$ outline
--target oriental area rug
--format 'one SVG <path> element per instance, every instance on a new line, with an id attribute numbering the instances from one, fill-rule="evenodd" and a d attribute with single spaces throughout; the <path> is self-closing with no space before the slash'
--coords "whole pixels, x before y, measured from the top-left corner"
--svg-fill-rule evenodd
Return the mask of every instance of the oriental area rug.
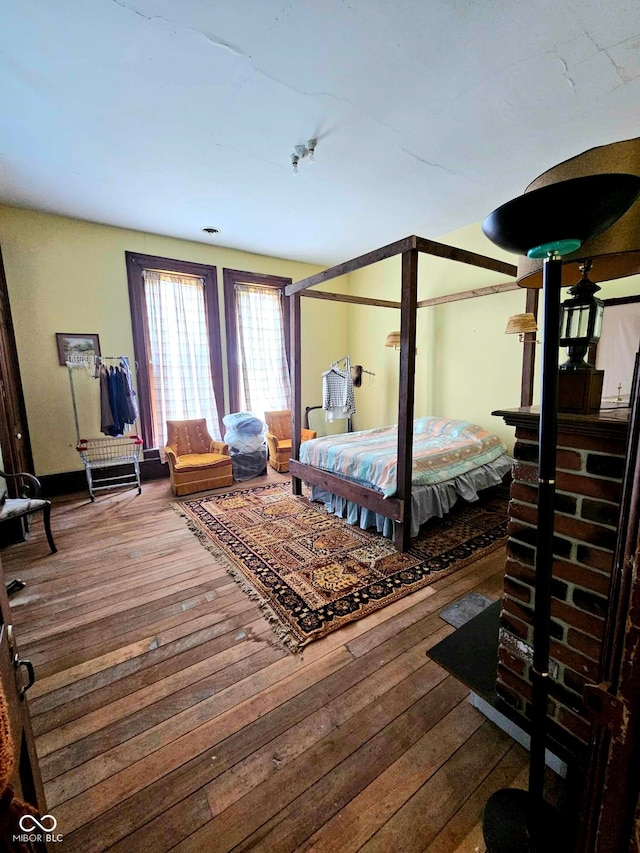
<path id="1" fill-rule="evenodd" d="M 389 539 L 350 525 L 326 511 L 322 505 L 293 495 L 289 484 L 277 484 L 186 500 L 174 505 L 203 544 L 218 557 L 245 592 L 258 601 L 279 638 L 294 650 L 444 577 L 501 546 L 506 540 L 508 491 L 499 487 L 472 504 L 458 503 L 445 518 L 428 521 L 406 553 L 398 553 Z"/>

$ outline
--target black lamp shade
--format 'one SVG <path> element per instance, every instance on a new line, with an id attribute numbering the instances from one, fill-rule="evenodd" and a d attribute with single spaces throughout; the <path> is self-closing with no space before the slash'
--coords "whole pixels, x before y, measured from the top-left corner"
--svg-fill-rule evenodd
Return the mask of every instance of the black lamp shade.
<path id="1" fill-rule="evenodd" d="M 581 177 L 555 183 L 521 195 L 494 210 L 483 222 L 482 229 L 485 235 L 498 246 L 512 253 L 526 255 L 533 249 L 564 241 L 576 241 L 575 248 L 608 228 L 628 209 L 640 192 L 640 176 L 622 173 L 609 173 Z"/>

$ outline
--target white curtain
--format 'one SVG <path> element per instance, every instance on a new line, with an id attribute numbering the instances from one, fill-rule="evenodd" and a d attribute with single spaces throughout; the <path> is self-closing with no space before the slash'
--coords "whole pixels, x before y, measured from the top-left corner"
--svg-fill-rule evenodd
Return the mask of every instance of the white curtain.
<path id="1" fill-rule="evenodd" d="M 283 301 L 284 297 L 280 290 L 257 285 L 237 284 L 235 288 L 241 407 L 263 419 L 265 411 L 289 409 L 291 405 L 290 379 L 285 347 Z"/>
<path id="2" fill-rule="evenodd" d="M 145 270 L 144 275 L 151 362 L 149 366 L 155 438 L 161 450 L 166 444 L 166 420 L 206 417 L 209 432 L 218 440 L 221 436 L 212 378 L 203 279 L 199 277 Z"/>
<path id="3" fill-rule="evenodd" d="M 615 305 L 605 305 L 601 337 L 596 349 L 596 368 L 604 370 L 603 398 L 615 399 L 618 395 L 628 402 L 631 389 L 636 353 L 640 346 L 640 302 Z"/>

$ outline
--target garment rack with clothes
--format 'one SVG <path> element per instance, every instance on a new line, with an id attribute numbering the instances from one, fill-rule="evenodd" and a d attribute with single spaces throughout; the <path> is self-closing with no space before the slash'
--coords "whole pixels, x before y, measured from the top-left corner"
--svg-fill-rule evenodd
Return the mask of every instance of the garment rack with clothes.
<path id="1" fill-rule="evenodd" d="M 133 400 L 135 396 L 131 383 L 131 372 L 128 358 L 124 356 L 71 356 L 66 363 L 68 370 L 77 441 L 76 448 L 85 469 L 90 499 L 95 502 L 95 492 L 121 487 L 136 486 L 138 494 L 142 493 L 139 462 L 143 441 L 139 434 L 137 406 Z M 129 413 L 126 417 L 131 418 L 133 422 L 127 419 L 121 426 L 129 425 L 133 431 L 125 436 L 122 432 L 112 436 L 96 438 L 81 438 L 76 392 L 74 381 L 74 372 L 79 369 L 86 369 L 94 379 L 101 380 L 101 394 L 103 394 L 101 368 L 105 367 L 105 362 L 118 362 L 116 369 L 124 371 L 132 401 Z M 119 472 L 107 471 L 117 466 L 121 468 Z M 101 412 L 101 422 L 105 418 Z"/>
<path id="2" fill-rule="evenodd" d="M 323 403 L 321 407 L 326 411 L 326 421 L 331 422 L 346 419 L 347 423 L 347 432 L 352 432 L 352 416 L 355 412 L 355 400 L 353 392 L 353 387 L 360 387 L 362 382 L 362 374 L 366 373 L 371 376 L 376 376 L 373 372 L 366 370 L 360 365 L 352 365 L 350 356 L 346 355 L 332 362 L 330 369 L 322 374 L 323 380 Z M 315 407 L 307 407 L 306 416 L 308 421 L 308 412 Z M 339 366 L 344 363 L 344 370 Z"/>

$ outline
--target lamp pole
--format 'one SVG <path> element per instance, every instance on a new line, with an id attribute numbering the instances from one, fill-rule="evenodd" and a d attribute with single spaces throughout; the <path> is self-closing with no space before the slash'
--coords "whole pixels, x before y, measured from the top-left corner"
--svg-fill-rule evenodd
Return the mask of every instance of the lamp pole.
<path id="1" fill-rule="evenodd" d="M 535 601 L 533 633 L 532 704 L 529 780 L 530 801 L 528 826 L 533 850 L 538 850 L 539 829 L 544 826 L 546 806 L 544 797 L 545 747 L 546 713 L 548 697 L 551 600 L 557 436 L 559 337 L 561 276 L 561 260 L 558 252 L 550 252 L 543 262 L 543 310 L 544 324 L 539 431 L 538 500 L 538 528 L 535 561 Z"/>
<path id="2" fill-rule="evenodd" d="M 502 789 L 493 793 L 486 803 L 483 815 L 483 834 L 489 853 L 565 853 L 568 848 L 563 823 L 544 797 L 546 714 L 549 689 L 549 663 L 551 602 L 557 434 L 560 297 L 562 264 L 560 256 L 570 254 L 607 229 L 628 210 L 640 194 L 640 176 L 624 173 L 603 173 L 570 179 L 533 190 L 497 208 L 483 222 L 483 233 L 504 250 L 543 260 L 544 340 L 543 344 L 538 466 L 538 523 L 535 564 L 535 599 L 534 603 L 530 763 L 528 792 L 516 789 Z"/>
<path id="3" fill-rule="evenodd" d="M 555 489 L 557 437 L 560 303 L 562 262 L 558 249 L 551 249 L 543 260 L 543 308 L 544 328 L 542 362 L 538 460 L 538 509 L 535 563 L 535 594 L 533 624 L 533 660 L 530 672 L 532 688 L 528 793 L 513 789 L 501 789 L 489 798 L 484 811 L 483 830 L 488 853 L 566 853 L 563 828 L 557 812 L 544 799 L 546 732 L 546 714 L 549 691 L 549 661 Z"/>

